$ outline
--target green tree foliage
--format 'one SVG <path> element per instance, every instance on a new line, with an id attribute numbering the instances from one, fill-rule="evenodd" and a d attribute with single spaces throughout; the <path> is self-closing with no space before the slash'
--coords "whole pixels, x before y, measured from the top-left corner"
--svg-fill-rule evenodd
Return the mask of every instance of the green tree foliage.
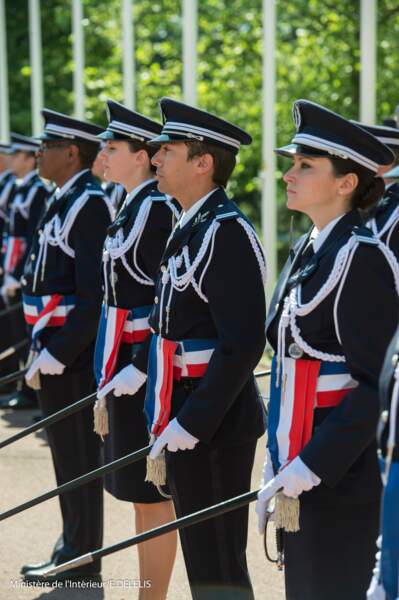
<path id="1" fill-rule="evenodd" d="M 199 0 L 198 75 L 198 98 L 200 106 L 221 115 L 246 129 L 253 136 L 253 144 L 241 150 L 229 190 L 252 219 L 260 224 L 262 80 L 263 39 L 262 34 L 262 0 Z M 277 0 L 276 99 L 277 121 L 277 145 L 289 142 L 293 133 L 291 114 L 292 101 L 301 97 L 321 103 L 349 118 L 359 118 L 359 0 Z M 157 101 L 162 95 L 182 98 L 182 35 L 181 2 L 174 0 L 134 0 L 133 8 L 136 72 L 136 107 L 140 112 L 159 118 Z M 86 117 L 100 124 L 106 124 L 104 101 L 109 97 L 123 102 L 121 30 L 121 0 L 84 0 Z M 45 106 L 64 112 L 73 112 L 73 73 L 71 19 L 71 0 L 41 0 Z M 24 134 L 30 131 L 30 80 L 27 0 L 6 0 L 11 116 L 11 128 Z M 399 100 L 399 8 L 397 0 L 378 0 L 378 79 L 377 86 L 378 120 L 391 116 Z M 280 177 L 288 165 L 284 159 L 278 159 L 278 233 L 280 262 L 284 259 L 288 242 L 289 214 L 285 207 L 284 185 Z M 298 234 L 308 226 L 307 218 L 297 215 L 295 228 Z"/>

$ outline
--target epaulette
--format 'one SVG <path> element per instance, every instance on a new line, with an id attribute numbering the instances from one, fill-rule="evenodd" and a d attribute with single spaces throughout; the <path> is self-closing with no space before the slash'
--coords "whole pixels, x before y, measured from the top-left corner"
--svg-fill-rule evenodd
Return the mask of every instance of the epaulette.
<path id="1" fill-rule="evenodd" d="M 371 230 L 365 226 L 355 226 L 352 231 L 352 234 L 359 242 L 371 245 L 378 245 L 379 242 L 378 238 L 376 238 Z"/>
<path id="2" fill-rule="evenodd" d="M 87 191 L 90 195 L 98 195 L 103 196 L 104 192 L 101 187 L 97 184 L 92 182 L 88 182 L 84 185 Z"/>
<path id="3" fill-rule="evenodd" d="M 152 202 L 165 202 L 168 198 L 163 194 L 156 189 L 152 190 L 151 190 L 149 195 L 150 197 Z"/>
<path id="4" fill-rule="evenodd" d="M 234 204 L 235 203 L 229 202 L 224 204 L 218 205 L 215 211 L 215 217 L 217 221 L 224 221 L 239 218 L 241 215 Z"/>

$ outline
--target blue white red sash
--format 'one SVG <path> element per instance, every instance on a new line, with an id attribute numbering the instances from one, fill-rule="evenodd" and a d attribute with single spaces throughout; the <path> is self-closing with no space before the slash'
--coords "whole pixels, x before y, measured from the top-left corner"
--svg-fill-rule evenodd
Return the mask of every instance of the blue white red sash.
<path id="1" fill-rule="evenodd" d="M 23 307 L 25 320 L 27 324 L 32 326 L 32 330 L 31 335 L 34 349 L 39 350 L 39 335 L 46 327 L 62 327 L 65 323 L 69 312 L 75 307 L 76 299 L 74 295 L 68 295 L 64 296 L 60 294 L 54 294 L 43 296 L 33 296 L 23 295 Z"/>
<path id="2" fill-rule="evenodd" d="M 147 386 L 144 410 L 149 431 L 158 437 L 168 424 L 170 415 L 173 386 L 173 379 L 178 380 L 185 377 L 198 378 L 204 376 L 216 344 L 216 339 L 195 339 L 176 342 L 165 339 L 157 335 L 153 335 L 151 340 L 149 356 Z"/>
<path id="3" fill-rule="evenodd" d="M 325 408 L 337 406 L 348 392 L 358 385 L 352 378 L 345 363 L 340 363 L 301 359 L 284 358 L 284 368 L 277 383 L 276 356 L 272 362 L 272 369 L 270 385 L 270 395 L 268 429 L 268 445 L 275 473 L 283 466 L 296 457 L 311 438 L 313 427 L 313 417 L 315 408 Z"/>
<path id="4" fill-rule="evenodd" d="M 101 387 L 107 383 L 112 377 L 114 373 L 121 343 L 134 344 L 141 343 L 146 339 L 150 332 L 148 321 L 149 316 L 152 306 L 146 306 L 138 307 L 131 309 L 124 309 L 110 306 L 106 307 L 103 303 L 97 336 L 94 361 L 94 367 L 97 383 Z"/>
<path id="5" fill-rule="evenodd" d="M 26 242 L 25 238 L 21 237 L 8 236 L 7 239 L 6 253 L 4 261 L 4 271 L 7 273 L 12 273 L 16 267 L 23 256 L 26 248 Z"/>

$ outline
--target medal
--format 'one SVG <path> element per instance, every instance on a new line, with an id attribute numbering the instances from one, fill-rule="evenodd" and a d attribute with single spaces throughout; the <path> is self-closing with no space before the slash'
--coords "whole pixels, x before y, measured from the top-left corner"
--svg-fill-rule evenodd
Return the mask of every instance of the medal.
<path id="1" fill-rule="evenodd" d="M 303 351 L 298 344 L 294 343 L 291 343 L 288 349 L 289 356 L 295 359 L 298 359 L 302 357 L 303 353 Z"/>

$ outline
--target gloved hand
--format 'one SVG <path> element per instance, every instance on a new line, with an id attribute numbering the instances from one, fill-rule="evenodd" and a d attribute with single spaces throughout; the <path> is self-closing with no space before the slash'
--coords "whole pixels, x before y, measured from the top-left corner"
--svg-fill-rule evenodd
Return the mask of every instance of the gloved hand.
<path id="1" fill-rule="evenodd" d="M 112 391 L 114 396 L 118 397 L 126 394 L 129 395 L 134 395 L 146 381 L 147 377 L 148 376 L 132 365 L 128 365 L 115 375 L 110 381 L 97 391 L 97 398 L 101 399 Z"/>
<path id="2" fill-rule="evenodd" d="M 382 538 L 380 535 L 377 541 L 377 546 L 378 550 L 376 554 L 376 560 L 375 565 L 373 570 L 373 574 L 367 594 L 367 600 L 386 600 L 386 595 L 384 589 L 380 580 L 380 568 L 381 554 Z"/>
<path id="3" fill-rule="evenodd" d="M 33 378 L 34 374 L 38 371 L 43 374 L 50 375 L 59 375 L 63 373 L 65 369 L 65 365 L 63 364 L 50 354 L 47 349 L 44 348 L 39 355 L 33 362 L 25 376 L 26 382 Z"/>
<path id="4" fill-rule="evenodd" d="M 272 488 L 280 491 L 290 498 L 297 498 L 303 491 L 308 491 L 321 483 L 321 479 L 310 470 L 303 462 L 299 456 L 294 459 L 263 487 L 259 493 L 256 507 L 256 511 L 258 515 L 258 531 L 263 534 L 266 517 L 266 512 L 271 498 L 270 491 Z"/>
<path id="5" fill-rule="evenodd" d="M 175 417 L 167 426 L 160 436 L 157 439 L 153 445 L 148 458 L 155 459 L 160 454 L 165 446 L 168 450 L 172 452 L 179 450 L 193 449 L 199 441 L 196 437 L 193 436 L 179 424 Z"/>
<path id="6" fill-rule="evenodd" d="M 273 513 L 274 509 L 274 502 L 270 499 L 266 501 L 260 500 L 258 495 L 258 499 L 256 503 L 255 510 L 258 516 L 258 530 L 260 534 L 263 534 L 265 529 L 267 512 Z M 261 486 L 265 486 L 274 478 L 274 474 L 271 457 L 268 447 L 266 451 L 265 461 L 263 467 L 262 475 Z M 273 503 L 273 506 L 270 505 Z"/>
<path id="7" fill-rule="evenodd" d="M 13 297 L 18 289 L 21 287 L 20 282 L 11 275 L 7 273 L 4 278 L 3 286 L 1 288 L 1 295 L 5 301 L 11 297 Z"/>

